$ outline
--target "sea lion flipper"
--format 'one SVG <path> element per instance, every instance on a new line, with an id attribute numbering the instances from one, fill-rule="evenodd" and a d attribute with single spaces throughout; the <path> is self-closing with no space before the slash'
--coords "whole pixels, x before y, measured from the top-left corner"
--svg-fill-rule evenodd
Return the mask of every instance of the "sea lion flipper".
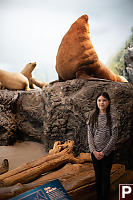
<path id="1" fill-rule="evenodd" d="M 25 91 L 30 91 L 30 89 L 29 84 L 26 84 L 25 87 Z"/>
<path id="2" fill-rule="evenodd" d="M 37 85 L 35 86 L 42 88 L 40 89 L 45 89 L 43 88 L 49 85 L 49 83 L 47 82 L 43 82 L 36 79 L 32 77 L 31 79 L 30 77 L 30 84 L 32 84 Z"/>

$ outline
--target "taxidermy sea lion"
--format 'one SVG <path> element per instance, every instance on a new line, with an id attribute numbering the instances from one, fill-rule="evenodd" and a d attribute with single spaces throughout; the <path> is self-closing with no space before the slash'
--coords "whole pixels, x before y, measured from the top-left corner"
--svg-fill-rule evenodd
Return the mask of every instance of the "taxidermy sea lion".
<path id="1" fill-rule="evenodd" d="M 32 72 L 36 66 L 36 62 L 32 63 L 28 63 L 21 72 L 22 74 L 28 78 L 29 81 L 32 77 Z M 33 89 L 34 88 L 33 84 L 30 83 L 30 88 Z"/>
<path id="2" fill-rule="evenodd" d="M 26 91 L 30 90 L 29 86 L 29 82 L 27 78 L 27 76 L 26 78 L 23 74 L 16 72 L 9 72 L 2 70 L 0 70 L 0 81 L 3 87 L 4 87 L 8 89 L 22 90 L 26 90 Z"/>
<path id="3" fill-rule="evenodd" d="M 56 70 L 58 74 L 59 80 L 60 81 L 64 81 L 76 78 L 81 78 L 85 79 L 94 78 L 111 80 L 117 82 L 128 82 L 125 78 L 115 74 L 106 66 L 100 62 L 100 61 L 95 50 L 94 49 L 90 39 L 89 31 L 88 16 L 84 15 L 79 18 L 73 23 L 68 31 L 63 38 L 59 47 L 56 58 Z"/>

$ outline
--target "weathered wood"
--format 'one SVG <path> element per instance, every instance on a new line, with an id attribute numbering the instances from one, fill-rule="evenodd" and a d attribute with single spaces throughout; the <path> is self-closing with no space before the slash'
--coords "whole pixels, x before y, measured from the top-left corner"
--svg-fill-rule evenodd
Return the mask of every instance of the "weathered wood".
<path id="1" fill-rule="evenodd" d="M 91 191 L 92 189 L 95 193 L 95 176 L 94 171 L 91 164 L 73 165 L 68 164 L 68 165 L 65 166 L 64 169 L 60 169 L 60 172 L 62 172 L 62 175 L 58 172 L 59 173 L 55 173 L 56 175 L 58 174 L 58 176 L 52 176 L 51 174 L 51 178 L 49 175 L 45 175 L 43 180 L 41 179 L 37 181 L 31 183 L 25 184 L 17 184 L 13 186 L 9 187 L 0 188 L 0 199 L 7 199 L 17 195 L 26 191 L 32 189 L 48 182 L 48 181 L 58 178 L 64 187 L 66 190 L 70 195 L 71 196 L 75 196 L 76 191 L 79 191 L 80 189 L 80 188 L 88 186 L 87 187 L 88 193 L 88 197 L 91 196 Z M 117 164 L 113 165 L 111 172 L 111 182 L 113 185 L 113 181 L 114 182 L 122 176 L 122 173 L 117 173 L 119 174 L 119 178 L 117 175 L 115 179 L 114 176 L 114 174 L 120 170 L 122 171 L 123 169 L 123 175 L 125 172 L 125 167 L 122 165 Z M 67 167 L 68 167 L 74 170 L 74 165 L 76 174 L 72 175 L 69 171 L 67 175 L 66 176 L 65 171 L 67 171 Z M 59 178 L 58 177 L 60 174 L 61 176 Z M 80 171 L 78 174 L 78 170 Z M 45 180 L 45 176 L 47 177 Z"/>
<path id="2" fill-rule="evenodd" d="M 73 148 L 74 142 L 69 140 L 65 143 L 64 143 L 62 151 L 55 154 L 48 155 L 38 159 L 34 161 L 29 162 L 13 170 L 12 170 L 5 174 L 0 176 L 0 187 L 13 185 L 17 183 L 28 183 L 28 182 L 33 180 L 39 176 L 43 173 L 45 173 L 58 167 L 63 164 L 70 162 L 71 163 L 82 163 L 91 161 L 90 154 L 88 153 L 82 153 L 77 157 L 75 158 L 72 153 L 71 154 Z"/>
<path id="3" fill-rule="evenodd" d="M 63 180 L 68 179 L 70 177 L 76 176 L 76 174 L 78 174 L 82 172 L 89 171 L 93 169 L 93 167 L 92 163 L 77 164 L 73 164 L 69 163 L 67 164 L 63 167 L 60 169 L 45 175 L 44 175 L 36 180 L 32 182 L 38 182 L 46 180 L 46 181 L 50 181 L 54 179 L 58 179 Z"/>
<path id="4" fill-rule="evenodd" d="M 95 175 L 93 167 L 92 169 L 88 170 L 90 171 L 85 171 L 78 174 L 73 177 L 74 176 L 69 177 L 66 182 L 64 179 L 62 180 L 61 181 L 63 185 L 67 191 L 70 191 L 77 188 L 82 186 L 86 184 L 89 184 L 94 183 L 95 185 Z M 125 166 L 123 165 L 118 164 L 114 164 L 111 171 L 111 184 L 121 177 L 125 172 Z M 121 171 L 121 173 L 118 172 Z"/>
<path id="5" fill-rule="evenodd" d="M 115 181 L 114 181 L 111 187 L 112 191 L 116 191 L 118 188 L 119 184 L 128 184 L 126 183 L 130 184 L 133 183 L 133 170 L 126 170 L 124 174 L 119 178 L 118 176 L 118 179 Z"/>
<path id="6" fill-rule="evenodd" d="M 95 173 L 93 167 L 90 153 L 80 153 L 79 157 L 74 157 L 72 152 L 74 144 L 74 142 L 69 140 L 63 144 L 59 141 L 55 143 L 53 149 L 51 150 L 51 154 L 25 164 L 0 176 L 0 199 L 7 199 L 29 190 L 46 183 L 54 179 L 59 179 L 60 181 L 68 192 L 87 184 L 92 185 L 92 182 L 95 186 Z M 125 171 L 125 167 L 118 164 L 113 166 L 111 173 L 111 181 L 113 182 L 119 179 L 123 175 Z M 53 172 L 51 170 L 56 169 L 60 166 L 64 165 L 65 163 L 69 163 L 62 168 Z M 80 164 L 85 162 L 89 162 L 91 163 Z M 74 162 L 76 164 L 70 164 Z M 38 178 L 41 175 L 43 177 Z M 29 181 L 34 181 L 30 183 Z M 34 180 L 35 178 L 39 179 Z"/>
<path id="7" fill-rule="evenodd" d="M 44 163 L 48 163 L 52 160 L 51 164 L 55 158 L 56 159 L 57 159 L 61 157 L 62 156 L 68 155 L 68 154 L 72 152 L 74 142 L 73 144 L 73 141 L 72 141 L 70 142 L 69 143 L 68 148 L 67 148 L 60 152 L 55 154 L 49 155 L 49 154 L 38 159 L 34 160 L 30 162 L 28 162 L 18 167 L 17 168 L 10 171 L 9 172 L 2 175 L 0 175 L 0 183 L 2 183 L 2 181 L 10 177 L 16 176 L 17 174 L 20 175 L 20 173 L 24 173 L 28 170 L 31 170 L 35 168 L 35 167 L 39 167 L 40 166 Z M 74 157 L 73 158 L 74 160 Z"/>
<path id="8" fill-rule="evenodd" d="M 70 140 L 66 141 L 66 142 L 62 144 L 61 141 L 56 141 L 54 144 L 53 149 L 51 149 L 49 150 L 49 154 L 54 154 L 58 153 L 67 148 L 72 149 L 73 149 L 74 143 L 74 141 L 73 140 Z"/>
<path id="9" fill-rule="evenodd" d="M 1 165 L 0 166 L 0 175 L 6 173 L 9 169 L 9 163 L 7 159 L 4 159 Z"/>
<path id="10" fill-rule="evenodd" d="M 112 166 L 111 180 L 111 184 L 112 183 L 119 179 L 119 177 L 121 177 L 125 172 L 125 166 L 124 165 L 120 165 L 116 164 Z"/>
<path id="11" fill-rule="evenodd" d="M 65 184 L 63 185 L 72 199 L 73 200 L 81 200 L 81 195 L 82 197 L 82 199 L 86 200 L 91 199 L 96 200 L 96 194 L 95 179 L 91 182 L 88 181 L 88 183 L 81 185 L 78 184 L 78 182 L 80 182 L 80 177 L 77 179 L 76 177 L 76 182 L 74 182 L 74 178 L 72 182 L 77 184 L 73 185 L 73 189 L 71 190 L 69 190 L 69 184 L 65 186 Z M 111 174 L 111 190 L 112 192 L 116 191 L 119 187 L 119 183 L 121 183 L 123 182 L 126 175 L 125 166 L 123 165 L 118 164 L 114 164 L 112 167 Z M 68 179 L 67 182 L 68 184 Z M 126 183 L 128 183 L 127 181 Z M 78 185 L 78 188 L 77 186 Z"/>
<path id="12" fill-rule="evenodd" d="M 8 177 L 5 173 L 6 177 L 0 179 L 0 187 L 7 186 L 5 187 L 13 185 L 17 183 L 28 183 L 28 182 L 33 180 L 39 176 L 43 173 L 45 173 L 54 169 L 62 165 L 62 164 L 69 163 L 83 163 L 84 161 L 83 159 L 79 158 L 74 158 L 73 154 L 70 154 L 66 153 L 58 158 L 45 162 L 40 165 L 27 169 L 16 174 L 11 175 L 11 173 Z"/>
<path id="13" fill-rule="evenodd" d="M 53 149 L 49 150 L 49 154 L 54 154 L 58 153 L 66 148 L 71 148 L 72 149 L 74 145 L 74 141 L 69 140 L 67 141 L 63 144 L 61 144 L 61 141 L 56 141 L 54 144 Z M 76 159 L 78 159 L 77 162 L 78 164 L 80 162 L 81 163 L 82 161 L 82 159 L 84 164 L 85 160 L 88 161 L 88 158 L 90 162 L 91 160 L 92 162 L 91 155 L 90 153 L 80 153 L 80 155 L 75 159 L 75 163 L 76 163 Z M 80 159 L 81 161 L 79 161 Z"/>
<path id="14" fill-rule="evenodd" d="M 20 184 L 20 183 L 13 186 L 9 187 L 0 188 L 0 199 L 5 199 L 10 198 L 26 191 L 34 188 L 43 184 L 47 183 L 47 182 L 57 178 L 61 181 L 66 180 L 70 177 L 84 171 L 88 171 L 92 168 L 92 164 L 91 163 L 81 164 L 72 164 L 68 163 L 62 168 L 61 169 L 46 175 L 45 175 L 41 178 L 31 183 L 27 184 Z"/>
<path id="15" fill-rule="evenodd" d="M 94 183 L 90 183 L 92 184 L 87 184 L 78 188 L 74 189 L 73 190 L 68 192 L 68 193 L 72 200 L 81 200 L 81 196 L 83 200 L 88 200 L 89 197 L 89 200 L 96 200 L 96 188 Z"/>
<path id="16" fill-rule="evenodd" d="M 49 154 L 54 154 L 61 151 L 63 147 L 64 149 L 64 145 L 66 148 L 68 145 L 67 146 L 66 142 L 63 144 L 61 144 L 61 141 L 56 141 L 54 144 L 53 149 L 51 149 L 49 150 Z M 65 144 L 66 144 L 66 145 L 65 146 Z"/>
<path id="17" fill-rule="evenodd" d="M 0 177 L 0 186 L 9 186 L 13 185 L 17 183 L 26 183 L 33 180 L 33 179 L 37 177 L 43 173 L 47 172 L 54 169 L 58 167 L 64 163 L 70 162 L 73 161 L 73 154 L 69 154 L 67 153 L 59 157 L 52 160 L 50 160 L 34 167 L 32 167 L 28 169 L 22 171 L 18 173 L 12 175 L 11 173 L 8 177 L 6 173 L 5 175 L 7 176 L 1 179 Z"/>

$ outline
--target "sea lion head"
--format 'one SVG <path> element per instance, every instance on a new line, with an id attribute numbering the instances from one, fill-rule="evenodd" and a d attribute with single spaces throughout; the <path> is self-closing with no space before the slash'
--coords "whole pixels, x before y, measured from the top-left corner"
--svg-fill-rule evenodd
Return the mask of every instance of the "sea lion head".
<path id="1" fill-rule="evenodd" d="M 34 69 L 36 65 L 36 62 L 32 63 L 28 63 L 27 65 L 30 65 L 32 69 Z"/>

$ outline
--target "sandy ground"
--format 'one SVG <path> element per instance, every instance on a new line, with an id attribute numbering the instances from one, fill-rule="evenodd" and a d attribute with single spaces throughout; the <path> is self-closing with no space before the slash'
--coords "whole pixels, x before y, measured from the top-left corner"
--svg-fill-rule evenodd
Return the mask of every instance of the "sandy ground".
<path id="1" fill-rule="evenodd" d="M 17 167 L 26 162 L 34 160 L 47 154 L 45 150 L 44 145 L 34 142 L 28 141 L 24 141 L 26 142 L 16 143 L 12 146 L 0 146 L 0 165 L 2 162 L 4 158 L 8 159 L 9 163 L 9 170 L 13 169 Z"/>

